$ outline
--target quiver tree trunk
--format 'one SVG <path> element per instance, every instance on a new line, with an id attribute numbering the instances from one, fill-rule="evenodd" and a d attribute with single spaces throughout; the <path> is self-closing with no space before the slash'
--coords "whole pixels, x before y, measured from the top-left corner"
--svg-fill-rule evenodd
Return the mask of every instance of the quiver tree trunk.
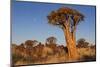
<path id="1" fill-rule="evenodd" d="M 71 34 L 69 24 L 66 24 L 65 27 L 67 28 L 63 29 L 65 37 L 66 43 L 68 50 L 68 57 L 69 61 L 73 60 L 71 61 L 76 61 L 80 58 L 79 57 L 77 50 L 76 45 L 75 33 L 74 32 L 72 33 Z"/>

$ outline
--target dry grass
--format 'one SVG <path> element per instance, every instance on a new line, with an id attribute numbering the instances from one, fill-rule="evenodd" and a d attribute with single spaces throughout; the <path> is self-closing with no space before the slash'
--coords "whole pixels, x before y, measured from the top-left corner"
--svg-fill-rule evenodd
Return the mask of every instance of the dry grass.
<path id="1" fill-rule="evenodd" d="M 86 48 L 78 48 L 78 52 L 82 61 L 89 61 L 96 60 L 96 50 L 97 49 L 88 47 Z"/>
<path id="2" fill-rule="evenodd" d="M 35 64 L 42 64 L 55 63 L 70 62 L 77 62 L 75 61 L 69 61 L 68 58 L 68 54 L 65 49 L 67 47 L 58 46 L 60 47 L 56 46 L 52 48 L 47 46 L 43 46 L 40 50 L 40 48 L 32 48 L 30 51 L 26 48 L 19 48 L 19 45 L 18 47 L 16 46 L 17 47 L 12 47 L 12 56 L 13 64 L 16 65 L 20 65 Z M 77 48 L 78 52 L 80 56 L 80 60 L 76 60 L 79 61 L 91 61 L 96 60 L 96 55 L 95 48 L 88 47 L 86 48 Z"/>

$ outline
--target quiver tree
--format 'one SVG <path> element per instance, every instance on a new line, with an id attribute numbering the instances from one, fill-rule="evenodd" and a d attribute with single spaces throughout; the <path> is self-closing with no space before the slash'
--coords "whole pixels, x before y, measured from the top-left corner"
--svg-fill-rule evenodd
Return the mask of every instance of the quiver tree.
<path id="1" fill-rule="evenodd" d="M 79 23 L 79 22 L 84 20 L 84 15 L 82 14 L 78 11 L 77 10 L 66 7 L 63 7 L 55 11 L 53 11 L 47 16 L 48 20 L 48 24 L 49 23 L 53 25 L 58 26 L 63 30 L 65 37 L 66 42 L 67 44 L 68 50 L 68 54 L 70 61 L 72 59 L 73 60 L 77 60 L 79 58 L 76 47 L 76 39 L 75 35 L 76 31 L 76 28 Z"/>

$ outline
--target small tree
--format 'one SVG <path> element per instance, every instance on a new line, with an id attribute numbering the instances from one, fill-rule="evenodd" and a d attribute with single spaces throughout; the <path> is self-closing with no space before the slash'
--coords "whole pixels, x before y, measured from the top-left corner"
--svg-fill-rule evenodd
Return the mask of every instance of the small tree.
<path id="1" fill-rule="evenodd" d="M 85 49 L 87 47 L 89 47 L 89 42 L 85 42 L 84 45 Z"/>
<path id="2" fill-rule="evenodd" d="M 82 38 L 78 40 L 77 43 L 77 47 L 80 47 L 78 48 L 83 47 L 85 40 L 86 39 Z"/>
<path id="3" fill-rule="evenodd" d="M 49 44 L 56 44 L 57 39 L 56 38 L 52 36 L 53 37 L 49 37 L 46 39 L 46 43 Z"/>
<path id="4" fill-rule="evenodd" d="M 23 47 L 24 49 L 24 44 L 22 43 L 21 42 L 20 47 Z"/>
<path id="5" fill-rule="evenodd" d="M 78 40 L 77 43 L 77 47 L 80 47 L 78 48 L 85 47 L 83 48 L 88 47 L 89 43 L 90 42 L 88 42 L 83 38 L 82 38 Z"/>
<path id="6" fill-rule="evenodd" d="M 56 48 L 56 43 L 57 39 L 55 37 L 51 36 L 52 37 L 48 37 L 46 40 L 46 46 L 50 47 L 54 52 Z"/>
<path id="7" fill-rule="evenodd" d="M 25 44 L 26 48 L 31 48 L 33 45 L 33 41 L 32 40 L 29 40 L 25 41 Z"/>
<path id="8" fill-rule="evenodd" d="M 39 41 L 35 40 L 27 40 L 26 42 L 25 40 L 26 51 L 28 55 L 27 59 L 28 58 L 30 60 L 32 60 L 33 56 L 32 53 L 33 45 L 34 45 Z"/>
<path id="9" fill-rule="evenodd" d="M 34 45 L 39 42 L 36 40 L 28 40 L 26 41 L 25 42 L 26 48 L 32 48 L 33 46 Z"/>

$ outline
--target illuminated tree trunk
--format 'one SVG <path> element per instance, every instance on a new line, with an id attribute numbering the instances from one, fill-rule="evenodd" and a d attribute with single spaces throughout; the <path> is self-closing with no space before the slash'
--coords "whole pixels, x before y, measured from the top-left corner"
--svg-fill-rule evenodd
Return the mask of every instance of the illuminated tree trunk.
<path id="1" fill-rule="evenodd" d="M 75 33 L 74 32 L 72 33 L 70 32 L 70 28 L 68 23 L 64 25 L 66 26 L 65 27 L 67 28 L 63 29 L 65 37 L 66 43 L 68 50 L 68 56 L 70 62 L 71 60 L 74 61 L 79 59 L 79 56 L 77 51 L 76 44 Z"/>

